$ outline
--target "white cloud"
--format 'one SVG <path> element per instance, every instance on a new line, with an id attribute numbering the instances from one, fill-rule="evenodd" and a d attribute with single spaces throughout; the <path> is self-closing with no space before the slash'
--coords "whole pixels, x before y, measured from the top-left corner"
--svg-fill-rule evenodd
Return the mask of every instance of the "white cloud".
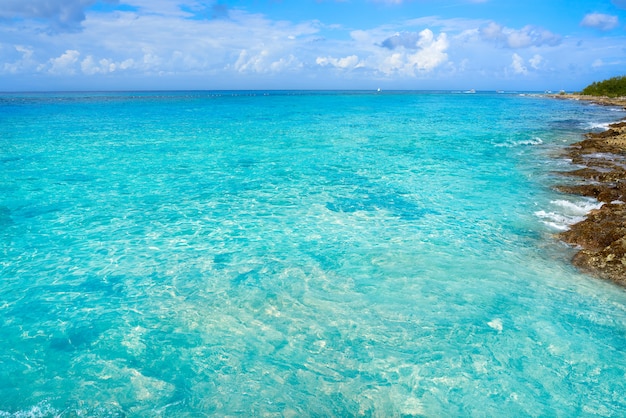
<path id="1" fill-rule="evenodd" d="M 284 56 L 272 56 L 272 52 L 267 49 L 264 49 L 255 53 L 251 53 L 247 50 L 243 49 L 240 53 L 238 58 L 233 67 L 237 72 L 242 73 L 252 72 L 253 73 L 276 73 L 293 69 L 300 68 L 302 65 L 296 57 L 292 55 Z"/>
<path id="2" fill-rule="evenodd" d="M 515 74 L 519 74 L 524 75 L 528 74 L 528 71 L 524 64 L 524 60 L 521 56 L 516 53 L 515 52 L 512 56 L 512 61 L 510 66 L 514 72 Z"/>
<path id="3" fill-rule="evenodd" d="M 545 45 L 552 46 L 558 45 L 561 41 L 561 37 L 547 30 L 530 25 L 525 26 L 518 30 L 504 27 L 494 22 L 491 22 L 479 30 L 483 40 L 494 41 L 503 46 L 514 49 L 524 48 L 534 46 L 536 47 Z"/>
<path id="4" fill-rule="evenodd" d="M 143 48 L 143 54 L 138 61 L 141 65 L 142 69 L 145 71 L 152 71 L 161 69 L 164 62 L 162 58 L 151 48 Z"/>
<path id="5" fill-rule="evenodd" d="M 281 57 L 277 60 L 275 60 L 270 64 L 269 71 L 273 73 L 280 73 L 284 71 L 289 71 L 296 70 L 302 68 L 302 63 L 293 55 L 291 54 L 285 57 Z"/>
<path id="6" fill-rule="evenodd" d="M 620 59 L 610 61 L 606 61 L 601 59 L 597 59 L 591 64 L 592 68 L 597 69 L 604 67 L 616 66 L 618 68 L 623 68 L 624 64 Z"/>
<path id="7" fill-rule="evenodd" d="M 176 16 L 131 12 L 89 15 L 83 37 L 91 39 L 104 39 L 105 55 L 101 48 L 93 51 L 86 41 L 79 50 L 86 56 L 91 55 L 96 63 L 102 58 L 112 59 L 117 63 L 130 59 L 134 60 L 134 69 L 154 74 L 163 71 L 170 73 L 214 74 L 220 72 L 272 74 L 282 70 L 289 71 L 302 67 L 302 57 L 310 54 L 302 54 L 310 49 L 306 44 L 311 42 L 311 36 L 318 32 L 318 23 L 314 21 L 294 24 L 282 21 L 272 21 L 261 15 L 248 14 L 240 10 L 230 11 L 228 19 L 211 19 L 207 20 L 187 19 Z M 164 10 L 171 2 L 156 1 L 155 3 L 132 0 L 136 4 L 152 5 L 156 10 Z"/>
<path id="8" fill-rule="evenodd" d="M 80 54 L 77 50 L 68 50 L 60 56 L 49 61 L 50 67 L 48 70 L 49 73 L 57 75 L 71 75 L 75 74 L 75 65 L 78 61 Z"/>
<path id="9" fill-rule="evenodd" d="M 20 19 L 3 21 L 0 48 L 0 87 L 12 89 L 16 82 L 46 84 L 46 77 L 69 75 L 65 84 L 85 88 L 105 80 L 108 87 L 123 83 L 124 88 L 134 88 L 138 79 L 144 86 L 169 88 L 168 83 L 183 80 L 178 86 L 205 88 L 265 87 L 269 81 L 276 86 L 320 87 L 341 86 L 358 88 L 374 80 L 386 81 L 398 88 L 422 87 L 419 80 L 439 80 L 438 88 L 452 88 L 469 79 L 475 87 L 497 80 L 510 80 L 509 76 L 518 75 L 517 80 L 531 80 L 531 77 L 518 77 L 541 69 L 544 80 L 550 77 L 560 80 L 565 73 L 572 79 L 592 70 L 591 62 L 603 62 L 603 70 L 612 71 L 623 56 L 624 37 L 589 34 L 585 38 L 563 37 L 536 26 L 509 28 L 489 20 L 433 17 L 428 16 L 349 31 L 345 26 L 327 24 L 314 20 L 295 22 L 275 20 L 263 14 L 247 12 L 245 7 L 228 9 L 226 15 L 216 17 L 200 15 L 211 12 L 216 0 L 124 0 L 123 4 L 132 7 L 107 12 L 87 10 L 85 19 L 80 22 L 81 34 L 70 31 L 46 32 L 43 18 L 19 23 Z M 68 5 L 87 5 L 93 0 L 67 0 Z M 584 40 L 585 49 L 576 45 Z M 48 0 L 58 5 L 63 0 Z M 38 71 L 39 77 L 27 77 Z M 33 0 L 39 6 L 45 1 Z"/>
<path id="10" fill-rule="evenodd" d="M 542 56 L 538 54 L 535 54 L 533 57 L 528 60 L 532 68 L 536 70 L 539 69 L 544 60 Z"/>
<path id="11" fill-rule="evenodd" d="M 103 58 L 96 62 L 93 56 L 89 55 L 85 59 L 81 61 L 81 69 L 83 73 L 87 75 L 104 74 L 112 73 L 119 70 L 127 70 L 133 67 L 135 62 L 132 58 L 121 62 L 116 62 L 110 59 Z"/>
<path id="12" fill-rule="evenodd" d="M 591 13 L 586 15 L 581 22 L 581 26 L 586 27 L 598 29 L 603 31 L 607 31 L 615 28 L 619 25 L 619 21 L 617 16 L 610 15 L 598 13 Z"/>
<path id="13" fill-rule="evenodd" d="M 355 55 L 351 55 L 343 58 L 323 57 L 318 57 L 316 60 L 317 65 L 326 66 L 330 65 L 342 69 L 354 69 L 360 66 L 359 58 Z"/>
<path id="14" fill-rule="evenodd" d="M 417 52 L 408 56 L 409 64 L 419 70 L 424 70 L 428 71 L 433 69 L 447 60 L 447 54 L 444 52 L 448 49 L 449 45 L 446 33 L 442 33 L 436 38 L 431 30 L 426 29 L 419 33 L 420 38 L 417 44 L 418 48 L 419 48 Z"/>
<path id="15" fill-rule="evenodd" d="M 100 67 L 95 62 L 94 58 L 91 55 L 87 57 L 81 62 L 81 67 L 82 71 L 86 74 L 91 75 L 97 74 L 103 72 Z"/>
<path id="16" fill-rule="evenodd" d="M 521 30 L 519 31 L 514 31 L 509 34 L 507 42 L 510 48 L 524 48 L 528 46 L 532 45 L 533 41 L 528 31 Z"/>
<path id="17" fill-rule="evenodd" d="M 33 49 L 26 47 L 22 45 L 15 45 L 14 47 L 15 51 L 22 55 L 18 60 L 11 63 L 7 62 L 3 64 L 2 69 L 2 73 L 17 74 L 28 69 L 33 67 L 36 64 L 33 58 Z"/>
<path id="18" fill-rule="evenodd" d="M 448 56 L 446 52 L 449 46 L 448 38 L 446 33 L 441 33 L 436 37 L 430 29 L 425 29 L 415 35 L 415 42 L 406 46 L 401 43 L 394 47 L 392 52 L 387 46 L 381 49 L 382 53 L 374 54 L 368 61 L 368 66 L 386 75 L 390 75 L 397 74 L 407 76 L 413 76 L 420 72 L 430 72 L 448 60 Z"/>

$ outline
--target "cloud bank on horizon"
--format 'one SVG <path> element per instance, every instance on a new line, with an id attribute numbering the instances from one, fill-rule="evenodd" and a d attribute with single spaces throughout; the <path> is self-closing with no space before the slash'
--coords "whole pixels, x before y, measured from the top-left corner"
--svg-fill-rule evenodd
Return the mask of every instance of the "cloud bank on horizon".
<path id="1" fill-rule="evenodd" d="M 430 89 L 515 89 L 519 90 L 580 89 L 592 81 L 623 74 L 626 62 L 626 0 L 518 1 L 494 0 L 308 0 L 290 1 L 268 0 L 249 1 L 227 0 L 3 0 L 0 9 L 0 90 L 211 89 L 326 89 L 347 88 Z"/>

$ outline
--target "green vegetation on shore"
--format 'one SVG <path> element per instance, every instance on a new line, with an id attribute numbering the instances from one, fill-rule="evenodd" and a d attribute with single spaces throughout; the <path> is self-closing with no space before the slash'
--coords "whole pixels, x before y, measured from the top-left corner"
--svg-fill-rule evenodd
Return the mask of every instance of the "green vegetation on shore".
<path id="1" fill-rule="evenodd" d="M 602 81 L 593 83 L 583 89 L 581 93 L 585 95 L 614 97 L 619 97 L 626 96 L 626 76 L 618 76 Z"/>

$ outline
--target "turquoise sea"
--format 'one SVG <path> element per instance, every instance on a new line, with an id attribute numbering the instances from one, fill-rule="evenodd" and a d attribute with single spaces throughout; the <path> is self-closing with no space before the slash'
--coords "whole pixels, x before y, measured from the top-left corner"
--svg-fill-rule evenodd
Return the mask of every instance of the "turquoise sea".
<path id="1" fill-rule="evenodd" d="M 0 417 L 196 417 L 200 416 L 365 417 L 626 417 L 626 290 L 580 273 L 568 262 L 575 251 L 553 237 L 596 205 L 593 201 L 554 192 L 553 185 L 569 181 L 554 172 L 572 168 L 562 149 L 589 131 L 626 116 L 620 109 L 517 93 L 407 92 L 253 92 L 28 93 L 0 95 Z"/>

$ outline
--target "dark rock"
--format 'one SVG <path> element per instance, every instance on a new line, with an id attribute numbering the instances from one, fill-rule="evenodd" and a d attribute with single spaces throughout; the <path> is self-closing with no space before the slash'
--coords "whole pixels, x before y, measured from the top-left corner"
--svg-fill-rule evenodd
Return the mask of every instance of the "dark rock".
<path id="1" fill-rule="evenodd" d="M 568 153 L 574 164 L 584 165 L 587 167 L 560 174 L 581 179 L 579 184 L 560 185 L 556 188 L 560 191 L 594 198 L 605 203 L 602 207 L 589 213 L 586 219 L 574 225 L 567 231 L 558 235 L 561 240 L 581 248 L 572 260 L 573 264 L 583 271 L 601 278 L 611 280 L 626 287 L 626 205 L 620 202 L 626 202 L 626 173 L 624 156 L 626 155 L 626 122 L 610 125 L 610 129 L 604 132 L 587 134 L 586 139 L 571 146 Z"/>
<path id="2" fill-rule="evenodd" d="M 590 212 L 586 219 L 574 225 L 567 231 L 560 234 L 560 238 L 569 243 L 577 245 L 591 251 L 599 251 L 626 236 L 626 205 L 620 204 L 605 204 L 599 209 Z"/>

